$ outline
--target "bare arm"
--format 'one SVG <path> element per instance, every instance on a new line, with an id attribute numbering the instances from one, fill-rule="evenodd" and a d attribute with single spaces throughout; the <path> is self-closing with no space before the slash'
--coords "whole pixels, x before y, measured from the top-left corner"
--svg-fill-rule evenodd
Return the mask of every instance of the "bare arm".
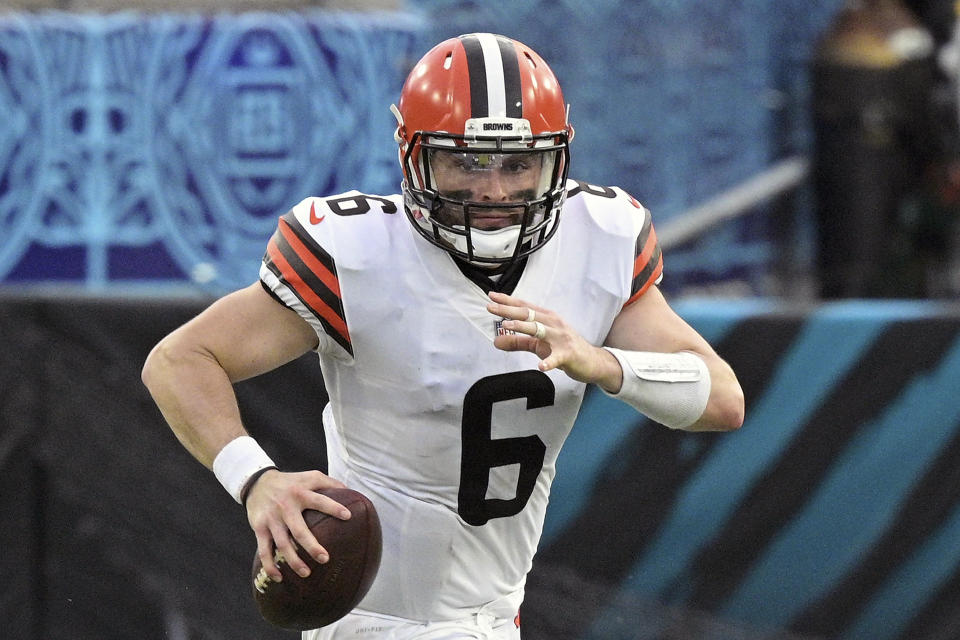
<path id="1" fill-rule="evenodd" d="M 298 357 L 317 345 L 317 337 L 310 326 L 295 313 L 279 304 L 256 283 L 220 299 L 196 317 L 167 336 L 151 351 L 143 367 L 142 378 L 164 417 L 179 440 L 194 457 L 209 468 L 222 448 L 236 438 L 245 435 L 232 383 L 270 371 Z M 278 582 L 281 576 L 273 558 L 274 545 L 287 559 L 291 567 L 303 576 L 310 572 L 296 554 L 294 540 L 322 563 L 327 560 L 327 553 L 306 527 L 302 514 L 303 509 L 315 509 L 343 518 L 349 517 L 349 511 L 331 499 L 316 493 L 316 489 L 344 485 L 318 471 L 287 473 L 268 471 L 257 481 L 247 500 L 248 519 L 257 539 L 259 556 L 267 573 Z"/>
<path id="2" fill-rule="evenodd" d="M 711 375 L 711 388 L 706 408 L 700 418 L 685 429 L 694 431 L 735 429 L 741 427 L 744 417 L 744 400 L 741 388 L 732 369 L 716 353 L 706 340 L 673 311 L 655 286 L 618 314 L 603 345 L 626 350 L 671 353 L 690 351 L 702 357 Z M 576 380 L 596 384 L 612 394 L 618 392 L 623 381 L 621 366 L 610 352 L 589 343 L 572 329 L 554 312 L 496 292 L 489 294 L 493 304 L 487 305 L 490 313 L 515 320 L 504 323 L 504 327 L 520 333 L 497 337 L 495 347 L 508 351 L 523 350 L 535 353 L 541 358 L 540 369 L 544 371 L 559 368 Z M 536 312 L 536 319 L 545 326 L 545 337 L 539 341 L 533 337 L 536 330 L 534 323 L 524 321 L 530 308 Z"/>
<path id="3" fill-rule="evenodd" d="M 316 345 L 317 339 L 309 325 L 295 314 L 270 298 L 258 283 L 221 298 L 202 313 L 161 340 L 149 354 L 142 372 L 142 378 L 166 420 L 177 437 L 195 458 L 210 469 L 217 453 L 231 440 L 245 434 L 233 390 L 233 383 L 270 371 L 298 357 Z"/>

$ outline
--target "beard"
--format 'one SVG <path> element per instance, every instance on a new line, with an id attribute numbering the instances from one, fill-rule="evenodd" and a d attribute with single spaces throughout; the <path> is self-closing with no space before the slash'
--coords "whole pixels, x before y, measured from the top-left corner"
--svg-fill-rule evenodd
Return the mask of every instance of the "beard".
<path id="1" fill-rule="evenodd" d="M 468 191 L 446 192 L 440 197 L 438 206 L 431 216 L 440 224 L 451 227 L 466 228 L 466 212 L 469 208 L 471 228 L 482 230 L 495 230 L 523 224 L 526 211 L 530 210 L 531 218 L 527 226 L 532 227 L 540 221 L 546 208 L 543 203 L 528 206 L 526 203 L 537 198 L 534 190 L 513 194 L 514 200 L 502 204 L 489 202 L 479 203 L 468 200 L 473 194 Z"/>

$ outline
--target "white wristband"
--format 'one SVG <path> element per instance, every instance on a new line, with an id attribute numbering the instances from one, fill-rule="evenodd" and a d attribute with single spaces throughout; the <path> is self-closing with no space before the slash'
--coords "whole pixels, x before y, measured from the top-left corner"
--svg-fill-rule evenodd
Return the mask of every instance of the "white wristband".
<path id="1" fill-rule="evenodd" d="M 242 503 L 242 491 L 247 481 L 259 470 L 276 465 L 267 454 L 251 436 L 242 436 L 233 440 L 223 447 L 213 461 L 213 472 L 217 478 L 227 491 L 238 503 Z"/>
<path id="2" fill-rule="evenodd" d="M 708 368 L 702 358 L 691 352 L 663 353 L 628 351 L 604 347 L 617 358 L 623 371 L 623 382 L 620 390 L 615 394 L 606 393 L 629 404 L 648 417 L 672 429 L 683 429 L 695 423 L 703 414 L 708 402 L 711 386 L 711 380 Z"/>

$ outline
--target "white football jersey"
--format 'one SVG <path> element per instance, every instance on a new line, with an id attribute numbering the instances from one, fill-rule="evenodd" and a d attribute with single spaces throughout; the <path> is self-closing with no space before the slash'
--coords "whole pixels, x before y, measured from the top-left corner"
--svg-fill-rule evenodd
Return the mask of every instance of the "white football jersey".
<path id="1" fill-rule="evenodd" d="M 534 353 L 500 351 L 493 346 L 498 319 L 485 310 L 489 300 L 482 289 L 462 273 L 449 254 L 421 239 L 404 215 L 401 195 L 383 197 L 351 192 L 339 196 L 306 199 L 281 218 L 259 273 L 265 286 L 315 328 L 320 340 L 320 363 L 330 402 L 323 414 L 329 474 L 370 497 L 378 511 L 383 529 L 383 560 L 375 583 L 358 609 L 415 620 L 434 621 L 460 618 L 480 608 L 498 617 L 513 617 L 522 601 L 524 583 L 539 541 L 557 457 L 577 415 L 586 386 L 557 371 L 539 372 Z M 544 247 L 530 256 L 512 295 L 555 311 L 590 343 L 601 345 L 619 311 L 660 277 L 662 262 L 649 212 L 623 191 L 571 182 L 557 233 Z"/>

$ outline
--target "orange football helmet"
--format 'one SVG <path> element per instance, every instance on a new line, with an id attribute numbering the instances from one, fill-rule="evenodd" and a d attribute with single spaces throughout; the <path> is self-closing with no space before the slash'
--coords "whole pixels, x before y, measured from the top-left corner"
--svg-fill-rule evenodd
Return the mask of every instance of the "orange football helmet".
<path id="1" fill-rule="evenodd" d="M 569 143 L 574 135 L 559 83 L 546 62 L 528 46 L 506 37 L 487 33 L 473 33 L 449 39 L 435 46 L 417 63 L 406 79 L 398 104 L 390 107 L 399 122 L 395 133 L 404 178 L 402 187 L 407 215 L 422 236 L 456 256 L 476 264 L 494 265 L 508 263 L 542 248 L 555 232 L 565 197 L 565 186 L 569 165 Z"/>

